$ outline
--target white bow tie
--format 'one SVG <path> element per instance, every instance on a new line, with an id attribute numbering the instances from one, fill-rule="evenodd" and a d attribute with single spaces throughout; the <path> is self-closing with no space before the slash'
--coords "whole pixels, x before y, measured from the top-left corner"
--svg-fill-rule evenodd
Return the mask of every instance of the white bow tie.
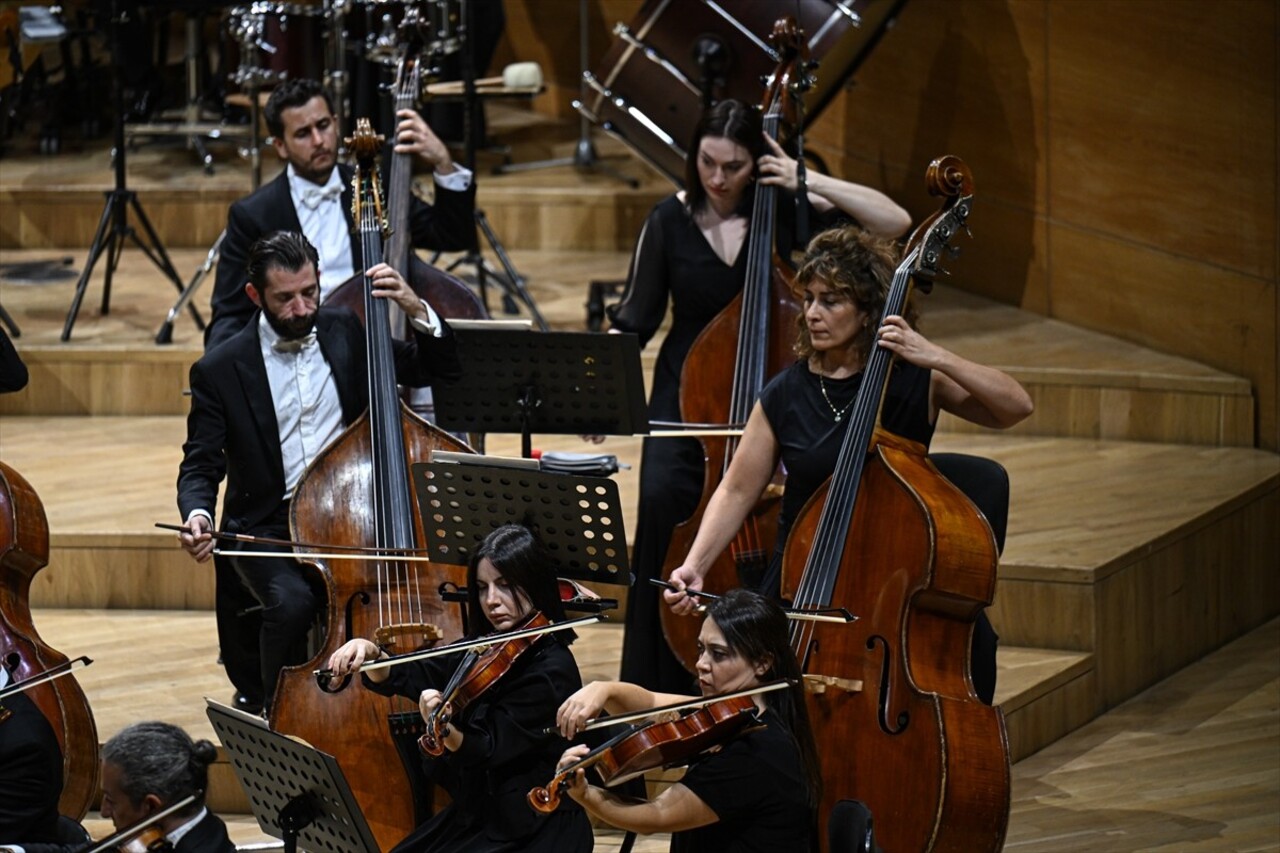
<path id="1" fill-rule="evenodd" d="M 340 199 L 343 189 L 341 184 L 334 184 L 323 187 L 307 187 L 302 190 L 301 199 L 304 204 L 312 210 L 317 209 L 323 201 Z"/>
<path id="2" fill-rule="evenodd" d="M 313 346 L 316 342 L 316 334 L 313 332 L 302 337 L 289 339 L 278 338 L 272 344 L 272 348 L 275 352 L 296 354 L 300 352 L 304 349 Z"/>

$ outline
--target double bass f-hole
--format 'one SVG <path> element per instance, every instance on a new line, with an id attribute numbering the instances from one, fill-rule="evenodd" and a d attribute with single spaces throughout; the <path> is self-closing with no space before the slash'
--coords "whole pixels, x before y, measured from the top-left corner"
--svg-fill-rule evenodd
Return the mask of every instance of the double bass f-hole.
<path id="1" fill-rule="evenodd" d="M 880 635 L 871 635 L 866 642 L 868 650 L 874 651 L 877 645 L 882 646 L 881 671 L 877 703 L 878 724 L 881 730 L 890 735 L 900 735 L 910 723 L 910 712 L 901 710 L 897 717 L 897 728 L 892 728 L 888 721 L 891 698 L 891 662 L 892 658 L 888 641 Z"/>

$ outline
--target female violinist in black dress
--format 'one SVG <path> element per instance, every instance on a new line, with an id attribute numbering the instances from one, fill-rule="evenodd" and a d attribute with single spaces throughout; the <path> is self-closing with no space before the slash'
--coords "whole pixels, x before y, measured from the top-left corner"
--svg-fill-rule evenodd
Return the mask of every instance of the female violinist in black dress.
<path id="1" fill-rule="evenodd" d="M 552 774 L 561 748 L 558 739 L 545 733 L 561 703 L 582 685 L 579 671 L 568 646 L 574 639 L 572 630 L 545 635 L 518 657 L 500 679 L 450 718 L 442 756 L 432 760 L 431 777 L 452 796 L 452 803 L 414 831 L 394 850 L 472 853 L 543 851 L 550 853 L 586 853 L 593 848 L 593 835 L 586 815 L 578 808 L 549 815 L 534 813 L 525 802 L 526 792 Z M 556 623 L 565 619 L 551 557 L 529 529 L 508 524 L 491 532 L 474 552 L 468 568 L 469 626 L 474 637 L 511 630 L 536 610 Z M 425 719 L 442 703 L 441 691 L 459 665 L 462 653 L 362 673 L 363 686 L 380 693 L 417 699 Z M 385 656 L 372 641 L 355 638 L 333 653 L 328 665 L 337 676 L 358 671 L 363 663 Z"/>
<path id="2" fill-rule="evenodd" d="M 733 590 L 710 605 L 699 636 L 698 683 L 703 696 L 723 695 L 783 678 L 795 682 L 791 687 L 754 696 L 763 727 L 751 727 L 695 759 L 682 779 L 648 802 L 631 802 L 588 782 L 585 770 L 573 773 L 567 793 L 593 816 L 619 828 L 643 834 L 672 832 L 671 853 L 809 850 L 814 839 L 816 805 L 821 787 L 818 756 L 811 732 L 797 663 L 788 641 L 788 620 L 776 603 L 748 590 Z M 669 705 L 692 697 L 656 693 L 626 682 L 592 682 L 565 702 L 556 718 L 562 734 L 570 738 L 603 710 L 615 714 Z M 564 753 L 560 763 L 563 769 L 589 752 L 586 746 L 574 746 Z"/>
<path id="3" fill-rule="evenodd" d="M 673 319 L 655 364 L 649 408 L 651 421 L 680 421 L 680 371 L 699 332 L 743 290 L 747 264 L 746 242 L 756 181 L 797 191 L 796 162 L 763 133 L 759 111 L 736 100 L 724 100 L 709 109 L 701 119 L 688 150 L 684 190 L 660 202 L 648 216 L 634 251 L 627 288 L 621 301 L 609 311 L 612 330 L 637 333 L 643 346 L 661 326 L 670 301 Z M 660 576 L 674 526 L 692 515 L 700 499 L 703 480 L 702 448 L 697 440 L 664 438 L 644 441 L 638 518 L 633 543 L 632 567 L 636 577 L 627 612 L 621 679 L 668 692 L 687 688 L 689 676 L 667 647 L 659 623 L 657 594 L 647 581 Z M 910 216 L 887 196 L 867 187 L 810 172 L 807 181 L 812 221 L 818 229 L 844 213 L 873 233 L 894 238 L 910 225 Z M 794 201 L 785 194 L 779 202 L 778 255 L 790 259 Z"/>

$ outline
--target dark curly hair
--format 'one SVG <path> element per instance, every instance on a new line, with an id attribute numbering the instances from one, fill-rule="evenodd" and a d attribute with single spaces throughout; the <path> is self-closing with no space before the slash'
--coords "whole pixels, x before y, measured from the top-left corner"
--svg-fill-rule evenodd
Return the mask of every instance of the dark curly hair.
<path id="1" fill-rule="evenodd" d="M 795 277 L 794 289 L 797 298 L 803 299 L 803 290 L 816 279 L 849 299 L 868 316 L 867 325 L 855 335 L 854 343 L 865 359 L 869 357 L 883 318 L 883 310 L 899 259 L 899 250 L 893 241 L 874 236 L 855 225 L 845 225 L 822 232 L 811 240 Z M 802 359 L 807 359 L 815 353 L 803 312 L 798 319 L 798 338 L 794 351 Z M 904 317 L 914 328 L 918 316 L 909 300 Z"/>

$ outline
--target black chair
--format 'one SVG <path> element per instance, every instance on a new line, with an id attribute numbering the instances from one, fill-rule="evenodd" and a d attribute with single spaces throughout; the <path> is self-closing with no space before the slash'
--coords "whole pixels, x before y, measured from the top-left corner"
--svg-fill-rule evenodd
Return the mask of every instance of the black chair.
<path id="1" fill-rule="evenodd" d="M 998 553 L 1002 553 L 1006 535 L 1010 489 L 1007 471 L 997 462 L 988 458 L 956 453 L 937 453 L 929 457 L 937 469 L 969 498 L 985 516 L 993 531 Z M 984 608 L 975 622 L 971 648 L 972 677 L 975 691 L 979 699 L 989 705 L 993 703 L 996 681 L 996 656 L 998 636 L 991 625 Z"/>
<path id="2" fill-rule="evenodd" d="M 865 804 L 857 800 L 844 799 L 839 801 L 832 810 L 828 823 L 828 848 L 831 853 L 875 853 L 879 850 L 874 841 L 873 819 L 870 811 Z"/>

